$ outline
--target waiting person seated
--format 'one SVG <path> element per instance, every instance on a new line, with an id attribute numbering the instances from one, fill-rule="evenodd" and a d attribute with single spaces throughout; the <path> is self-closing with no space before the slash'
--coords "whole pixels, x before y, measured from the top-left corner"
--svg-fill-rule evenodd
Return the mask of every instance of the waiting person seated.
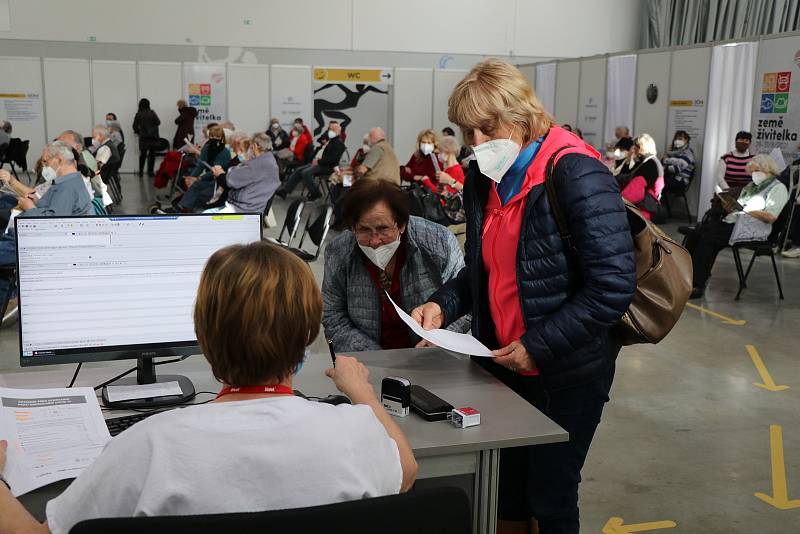
<path id="1" fill-rule="evenodd" d="M 258 133 L 246 142 L 239 145 L 248 147 L 245 152 L 238 155 L 239 163 L 235 166 L 231 166 L 225 174 L 225 186 L 228 190 L 226 204 L 216 211 L 231 213 L 259 213 L 263 212 L 269 200 L 280 185 L 277 163 L 273 154 L 271 141 L 267 134 Z M 215 165 L 214 170 L 215 174 L 223 171 L 222 167 Z"/>
<path id="2" fill-rule="evenodd" d="M 656 156 L 656 147 L 655 142 L 649 134 L 642 134 L 634 140 L 630 152 L 635 165 L 631 170 L 626 173 L 617 176 L 623 198 L 636 206 L 647 220 L 651 220 L 660 205 L 661 193 L 664 187 L 663 170 Z"/>
<path id="3" fill-rule="evenodd" d="M 306 349 L 319 333 L 322 299 L 310 268 L 290 252 L 264 242 L 225 247 L 212 255 L 201 276 L 194 312 L 195 331 L 203 353 L 222 388 L 214 401 L 150 416 L 109 441 L 101 455 L 58 496 L 47 504 L 46 523 L 39 524 L 13 496 L 5 484 L 0 483 L 0 516 L 10 532 L 68 533 L 77 522 L 100 517 L 170 516 L 279 510 L 328 504 L 394 494 L 411 489 L 418 468 L 408 441 L 392 417 L 384 410 L 368 380 L 368 370 L 354 357 L 339 356 L 334 367 L 324 372 L 353 403 L 333 406 L 293 395 L 293 379 L 304 363 Z M 8 441 L 0 441 L 0 469 L 6 466 Z"/>
<path id="4" fill-rule="evenodd" d="M 220 165 L 215 165 L 211 170 L 212 175 L 215 182 L 214 193 L 211 198 L 206 203 L 206 209 L 224 209 L 228 197 L 229 189 L 227 182 L 227 175 L 230 170 L 236 167 L 246 160 L 251 143 L 251 137 L 246 132 L 240 131 L 233 131 L 229 137 L 226 137 L 226 142 L 230 152 L 231 158 L 227 168 L 224 168 Z"/>
<path id="5" fill-rule="evenodd" d="M 118 145 L 124 143 L 125 140 L 123 131 L 120 123 L 115 113 L 110 112 L 106 114 L 105 121 L 106 119 L 105 126 L 109 129 L 111 141 Z"/>
<path id="6" fill-rule="evenodd" d="M 346 136 L 338 120 L 330 120 L 328 124 L 327 128 L 325 128 L 317 139 L 317 143 L 320 144 L 327 141 L 330 137 L 329 133 L 331 129 L 331 126 L 335 124 L 340 126 L 338 135 L 344 143 L 346 140 Z"/>
<path id="7" fill-rule="evenodd" d="M 614 147 L 614 149 L 610 154 L 610 158 L 611 162 L 609 166 L 614 176 L 631 171 L 635 165 L 635 160 L 631 156 L 630 152 L 633 145 L 633 139 L 629 137 L 624 137 L 618 141 Z"/>
<path id="8" fill-rule="evenodd" d="M 212 199 L 215 191 L 216 182 L 211 168 L 218 166 L 225 170 L 229 167 L 232 157 L 231 152 L 225 141 L 225 135 L 221 125 L 217 125 L 210 128 L 208 133 L 209 139 L 202 147 L 199 160 L 189 176 L 184 177 L 186 192 L 178 203 L 179 210 L 184 212 L 207 208 L 206 204 Z"/>
<path id="9" fill-rule="evenodd" d="M 385 295 L 387 291 L 396 304 L 408 312 L 421 304 L 446 282 L 454 278 L 465 265 L 456 237 L 441 225 L 409 215 L 408 195 L 388 180 L 358 180 L 344 198 L 342 209 L 343 223 L 347 229 L 329 243 L 326 249 L 323 287 L 324 308 L 323 321 L 327 337 L 331 339 L 337 352 L 389 349 L 414 347 L 420 340 L 402 321 Z M 461 318 L 449 329 L 465 333 L 469 328 L 467 319 Z"/>
<path id="10" fill-rule="evenodd" d="M 270 125 L 266 133 L 270 138 L 272 145 L 272 150 L 276 151 L 276 152 L 289 147 L 291 141 L 290 140 L 289 135 L 282 127 L 278 118 L 271 118 Z"/>
<path id="11" fill-rule="evenodd" d="M 695 164 L 695 155 L 693 150 L 690 145 L 691 138 L 687 131 L 677 130 L 674 135 L 671 150 L 668 151 L 662 161 L 664 172 L 664 187 L 667 192 L 674 192 L 679 193 L 685 191 L 689 186 L 694 174 Z"/>
<path id="12" fill-rule="evenodd" d="M 225 120 L 219 123 L 219 124 L 223 129 L 226 139 L 230 137 L 236 130 L 236 128 L 233 122 L 229 120 Z"/>
<path id="13" fill-rule="evenodd" d="M 768 155 L 760 154 L 753 157 L 744 169 L 751 175 L 751 182 L 742 189 L 738 197 L 738 203 L 743 208 L 740 212 L 734 207 L 723 204 L 726 212 L 725 216 L 715 215 L 714 209 L 709 212 L 702 223 L 687 235 L 686 247 L 692 255 L 693 271 L 693 290 L 690 298 L 701 298 L 706 288 L 717 254 L 729 244 L 737 219 L 744 217 L 749 217 L 771 225 L 777 219 L 788 200 L 788 189 L 777 179 L 778 171 L 777 163 Z"/>
<path id="14" fill-rule="evenodd" d="M 0 121 L 0 151 L 4 150 L 10 143 L 11 135 L 13 129 L 12 125 L 9 121 L 3 120 L 5 121 Z"/>
<path id="15" fill-rule="evenodd" d="M 103 182 L 97 171 L 98 171 L 97 161 L 92 153 L 84 147 L 82 135 L 74 130 L 66 130 L 55 139 L 68 144 L 78 156 L 77 163 L 77 168 L 83 177 L 89 191 L 90 197 L 95 198 L 101 198 L 104 206 L 108 206 L 113 202 L 107 190 L 107 186 Z"/>
<path id="16" fill-rule="evenodd" d="M 468 167 L 468 162 L 475 158 L 472 149 L 466 144 L 462 144 L 457 157 L 458 163 L 463 167 Z M 455 137 L 455 131 L 450 127 L 444 127 L 441 132 L 442 136 L 450 136 Z"/>
<path id="17" fill-rule="evenodd" d="M 119 153 L 117 147 L 110 139 L 110 132 L 105 126 L 97 125 L 92 129 L 92 143 L 99 174 L 106 183 L 111 179 L 114 168 L 120 163 Z"/>
<path id="18" fill-rule="evenodd" d="M 435 129 L 424 129 L 418 134 L 417 138 L 416 149 L 405 166 L 400 169 L 401 179 L 408 182 L 412 182 L 422 184 L 426 178 L 435 185 L 439 185 L 435 181 L 437 172 L 441 170 L 437 157 L 435 153 L 438 148 L 438 140 Z"/>
<path id="19" fill-rule="evenodd" d="M 445 195 L 451 195 L 456 193 L 460 193 L 463 189 L 465 177 L 463 169 L 459 164 L 457 155 L 460 152 L 461 146 L 457 139 L 453 136 L 444 136 L 439 145 L 439 158 L 442 163 L 442 170 L 437 176 L 439 184 L 439 192 Z"/>
<path id="20" fill-rule="evenodd" d="M 356 152 L 348 165 L 336 167 L 333 174 L 330 176 L 329 181 L 331 192 L 335 189 L 339 190 L 349 188 L 358 177 L 356 171 L 366 158 L 371 149 L 369 141 L 369 134 L 363 136 L 362 141 L 362 145 Z"/>
<path id="21" fill-rule="evenodd" d="M 626 126 L 619 125 L 614 128 L 614 138 L 610 140 L 606 143 L 606 150 L 613 151 L 619 142 L 621 140 L 625 138 L 631 138 L 630 129 Z"/>
<path id="22" fill-rule="evenodd" d="M 340 136 L 342 127 L 337 123 L 332 123 L 327 134 L 328 140 L 321 155 L 315 158 L 311 164 L 302 166 L 291 174 L 284 185 L 275 193 L 282 198 L 286 198 L 300 182 L 304 183 L 308 190 L 308 200 L 312 201 L 321 198 L 322 194 L 315 182 L 315 178 L 322 175 L 327 176 L 333 173 L 335 167 L 337 167 L 346 149 L 345 145 Z"/>
<path id="23" fill-rule="evenodd" d="M 375 127 L 370 130 L 368 134 L 368 142 L 370 147 L 366 156 L 361 164 L 355 167 L 355 175 L 359 178 L 375 178 L 387 180 L 398 185 L 401 183 L 398 159 L 392 147 L 386 140 L 386 135 L 383 129 L 379 127 Z"/>
<path id="24" fill-rule="evenodd" d="M 310 129 L 306 126 L 301 118 L 294 119 L 294 121 L 290 136 L 289 146 L 279 149 L 276 146 L 276 156 L 279 161 L 290 162 L 302 162 L 304 153 L 306 148 L 312 141 Z"/>
<path id="25" fill-rule="evenodd" d="M 716 174 L 716 192 L 730 189 L 737 192 L 750 183 L 751 177 L 746 169 L 746 165 L 755 157 L 749 150 L 752 138 L 752 133 L 745 131 L 741 131 L 736 134 L 735 141 L 735 150 L 723 155 L 718 162 Z"/>

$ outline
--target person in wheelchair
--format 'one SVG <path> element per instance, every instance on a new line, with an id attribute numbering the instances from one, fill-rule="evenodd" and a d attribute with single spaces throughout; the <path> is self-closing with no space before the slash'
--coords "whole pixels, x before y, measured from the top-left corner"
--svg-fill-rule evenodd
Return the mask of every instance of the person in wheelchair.
<path id="1" fill-rule="evenodd" d="M 712 207 L 704 216 L 702 223 L 688 232 L 686 242 L 686 249 L 692 254 L 693 272 L 693 289 L 690 299 L 702 298 L 716 258 L 721 250 L 728 246 L 739 218 L 750 218 L 771 225 L 776 221 L 788 200 L 788 189 L 776 178 L 779 173 L 777 163 L 767 154 L 758 154 L 745 167 L 750 174 L 751 182 L 743 188 L 735 201 L 731 197 L 721 194 L 718 198 L 719 207 Z"/>

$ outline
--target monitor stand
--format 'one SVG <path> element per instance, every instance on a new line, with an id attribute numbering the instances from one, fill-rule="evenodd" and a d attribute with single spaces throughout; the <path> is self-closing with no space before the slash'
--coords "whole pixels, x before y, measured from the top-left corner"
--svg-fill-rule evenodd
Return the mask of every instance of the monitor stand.
<path id="1" fill-rule="evenodd" d="M 139 357 L 136 372 L 136 378 L 124 378 L 111 382 L 110 386 L 141 385 L 178 381 L 182 394 L 178 395 L 134 399 L 112 402 L 108 400 L 107 387 L 102 388 L 102 399 L 104 406 L 115 409 L 138 409 L 155 408 L 187 403 L 195 397 L 195 389 L 190 379 L 181 375 L 164 375 L 156 376 L 154 358 Z"/>

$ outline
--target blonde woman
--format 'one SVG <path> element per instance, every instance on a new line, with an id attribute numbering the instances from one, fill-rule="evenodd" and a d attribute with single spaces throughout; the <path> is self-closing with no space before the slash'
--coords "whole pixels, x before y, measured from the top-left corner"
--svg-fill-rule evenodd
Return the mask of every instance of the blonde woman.
<path id="1" fill-rule="evenodd" d="M 568 431 L 571 439 L 563 443 L 503 450 L 500 460 L 499 533 L 528 532 L 537 524 L 541 533 L 579 533 L 578 492 L 580 473 L 613 381 L 615 359 L 620 347 L 610 331 L 630 305 L 636 285 L 633 245 L 625 209 L 614 179 L 596 151 L 573 134 L 556 125 L 536 97 L 528 80 L 513 66 L 495 59 L 479 63 L 455 88 L 449 100 L 449 120 L 461 128 L 465 141 L 474 147 L 476 162 L 468 168 L 463 195 L 467 227 L 466 268 L 411 314 L 426 329 L 443 327 L 472 312 L 472 334 L 493 350 L 494 357 L 477 362 Z M 545 188 L 545 170 L 551 160 L 559 207 L 571 235 L 572 251 L 561 238 Z"/>
<path id="2" fill-rule="evenodd" d="M 437 158 L 436 152 L 438 149 L 438 137 L 435 130 L 431 129 L 425 129 L 418 134 L 416 147 L 414 152 L 405 166 L 401 167 L 401 179 L 406 181 L 420 183 L 424 182 L 426 178 L 434 184 L 437 184 L 436 177 L 437 171 L 441 170 L 441 166 Z"/>
<path id="3" fill-rule="evenodd" d="M 705 289 L 718 253 L 728 245 L 738 217 L 752 217 L 760 221 L 771 225 L 775 222 L 789 199 L 787 187 L 776 178 L 779 173 L 778 165 L 768 154 L 758 154 L 744 167 L 751 177 L 751 182 L 742 189 L 737 202 L 744 208 L 739 211 L 732 211 L 723 217 L 706 217 L 704 222 L 687 236 L 686 247 L 692 255 L 694 288 L 690 298 L 701 298 L 704 294 Z"/>
<path id="4" fill-rule="evenodd" d="M 650 221 L 660 206 L 661 193 L 664 187 L 663 167 L 657 158 L 655 140 L 648 134 L 642 134 L 634 139 L 631 153 L 634 163 L 633 169 L 624 174 L 618 175 L 617 179 L 620 183 L 622 197 L 638 207 L 643 216 Z"/>

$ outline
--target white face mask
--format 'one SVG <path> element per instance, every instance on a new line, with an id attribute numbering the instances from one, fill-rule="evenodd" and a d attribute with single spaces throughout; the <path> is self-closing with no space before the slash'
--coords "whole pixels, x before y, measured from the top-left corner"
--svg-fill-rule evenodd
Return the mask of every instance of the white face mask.
<path id="1" fill-rule="evenodd" d="M 93 138 L 92 141 L 92 145 L 96 148 L 100 146 L 101 144 L 97 139 Z"/>
<path id="2" fill-rule="evenodd" d="M 474 152 L 480 171 L 486 176 L 498 183 L 517 158 L 521 149 L 521 146 L 509 139 L 499 139 L 486 142 L 474 147 Z"/>
<path id="3" fill-rule="evenodd" d="M 371 146 L 367 144 L 363 144 L 365 145 L 362 145 L 362 152 L 367 153 L 370 151 L 371 147 Z"/>
<path id="4" fill-rule="evenodd" d="M 397 240 L 389 244 L 379 246 L 378 248 L 374 248 L 359 244 L 359 247 L 368 259 L 381 270 L 385 270 L 386 267 L 391 260 L 401 243 L 400 236 Z"/>
<path id="5" fill-rule="evenodd" d="M 685 141 L 681 139 L 678 139 L 673 142 L 675 148 L 680 148 L 686 145 Z"/>
<path id="6" fill-rule="evenodd" d="M 274 130 L 278 130 L 280 127 L 281 126 L 277 123 L 273 123 L 271 126 L 272 129 Z"/>
<path id="7" fill-rule="evenodd" d="M 767 179 L 767 174 L 761 171 L 756 171 L 751 174 L 752 180 L 756 185 L 759 185 Z"/>
<path id="8" fill-rule="evenodd" d="M 333 139 L 339 135 L 334 131 L 332 130 L 328 130 L 327 135 L 329 139 Z"/>
<path id="9" fill-rule="evenodd" d="M 423 155 L 427 156 L 433 153 L 434 149 L 434 145 L 431 143 L 420 143 L 419 147 L 420 151 Z"/>
<path id="10" fill-rule="evenodd" d="M 57 171 L 49 166 L 44 166 L 41 172 L 43 179 L 48 183 L 53 181 L 57 176 Z"/>

